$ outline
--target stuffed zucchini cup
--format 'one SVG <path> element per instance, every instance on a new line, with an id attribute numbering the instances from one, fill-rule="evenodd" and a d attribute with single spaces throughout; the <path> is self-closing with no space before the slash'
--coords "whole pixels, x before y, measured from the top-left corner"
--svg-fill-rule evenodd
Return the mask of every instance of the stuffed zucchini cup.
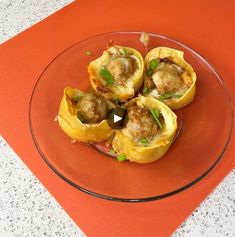
<path id="1" fill-rule="evenodd" d="M 183 52 L 171 48 L 163 47 L 153 48 L 146 56 L 145 61 L 145 68 L 146 68 L 144 85 L 143 94 L 147 96 L 151 96 L 155 98 L 160 100 L 167 105 L 172 109 L 177 109 L 181 108 L 190 103 L 193 99 L 195 94 L 196 88 L 195 84 L 196 80 L 196 75 L 192 67 L 185 61 L 183 56 L 184 54 Z"/>
<path id="2" fill-rule="evenodd" d="M 119 156 L 122 155 L 128 160 L 139 163 L 149 163 L 157 160 L 165 154 L 170 146 L 172 142 L 176 132 L 177 128 L 177 118 L 175 114 L 170 110 L 170 108 L 163 103 L 153 98 L 149 97 L 139 96 L 126 104 L 127 110 L 127 121 L 124 128 L 121 130 L 117 130 L 112 144 L 113 148 Z"/>
<path id="3" fill-rule="evenodd" d="M 114 46 L 109 48 L 103 52 L 102 56 L 91 62 L 88 67 L 88 71 L 91 84 L 93 88 L 97 93 L 101 95 L 107 99 L 117 101 L 115 100 L 123 101 L 123 102 L 134 97 L 136 92 L 142 84 L 143 80 L 144 62 L 142 57 L 140 53 L 136 50 L 132 48 L 119 46 Z"/>
<path id="4" fill-rule="evenodd" d="M 85 93 L 77 89 L 66 87 L 64 91 L 63 97 L 60 104 L 58 116 L 58 121 L 61 128 L 64 132 L 74 140 L 85 142 L 100 142 L 105 140 L 109 138 L 114 132 L 109 126 L 106 119 L 109 110 L 115 106 L 108 101 L 105 100 L 99 96 L 94 93 Z"/>

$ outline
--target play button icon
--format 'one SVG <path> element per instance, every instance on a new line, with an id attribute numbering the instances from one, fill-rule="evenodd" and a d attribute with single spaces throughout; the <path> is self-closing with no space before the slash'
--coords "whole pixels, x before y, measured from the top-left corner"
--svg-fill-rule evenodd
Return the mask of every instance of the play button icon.
<path id="1" fill-rule="evenodd" d="M 118 122 L 119 121 L 123 119 L 118 115 L 114 114 L 114 123 Z"/>
<path id="2" fill-rule="evenodd" d="M 124 125 L 124 123 L 126 115 L 126 111 L 122 108 L 113 108 L 115 109 L 111 109 L 108 113 L 108 116 L 107 121 L 110 127 L 114 129 L 121 129 Z"/>

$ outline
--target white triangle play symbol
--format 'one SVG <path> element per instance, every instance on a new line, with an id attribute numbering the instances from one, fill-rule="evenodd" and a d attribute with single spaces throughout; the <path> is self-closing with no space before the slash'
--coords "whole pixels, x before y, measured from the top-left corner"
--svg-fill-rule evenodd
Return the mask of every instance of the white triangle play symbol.
<path id="1" fill-rule="evenodd" d="M 119 116 L 114 114 L 114 123 L 115 123 L 119 121 L 123 119 Z"/>

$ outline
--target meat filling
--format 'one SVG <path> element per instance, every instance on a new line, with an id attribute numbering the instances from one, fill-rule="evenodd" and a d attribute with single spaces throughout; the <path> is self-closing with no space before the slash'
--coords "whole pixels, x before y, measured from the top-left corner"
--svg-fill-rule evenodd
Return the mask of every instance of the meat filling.
<path id="1" fill-rule="evenodd" d="M 79 101 L 78 101 L 76 106 L 77 110 L 77 114 L 81 121 L 85 123 L 98 123 L 105 119 L 107 115 L 109 108 L 107 103 L 105 100 L 93 93 L 86 93 L 88 94 L 84 94 Z"/>
<path id="2" fill-rule="evenodd" d="M 129 49 L 129 51 L 125 48 L 119 48 L 114 46 L 114 47 L 109 48 L 106 52 L 109 58 L 109 61 L 106 67 L 113 77 L 115 82 L 120 85 L 124 85 L 129 78 L 133 75 L 138 68 L 137 62 L 135 57 L 131 51 Z"/>
<path id="3" fill-rule="evenodd" d="M 157 134 L 158 128 L 156 122 L 151 115 L 148 109 L 141 108 L 136 105 L 132 105 L 134 106 L 129 107 L 127 111 L 128 111 L 128 121 L 126 125 L 125 131 L 129 137 L 133 138 L 134 140 L 139 141 L 142 137 L 151 139 L 152 138 Z"/>
<path id="4" fill-rule="evenodd" d="M 120 84 L 126 81 L 127 78 L 131 76 L 131 75 L 134 71 L 133 63 L 133 59 L 132 58 L 124 57 L 118 57 L 113 59 L 112 59 L 108 65 L 107 64 L 107 68 L 110 72 L 114 78 L 115 81 L 120 83 Z"/>
<path id="5" fill-rule="evenodd" d="M 184 86 L 184 82 L 182 77 L 181 74 L 181 69 L 176 65 L 172 63 L 160 62 L 155 73 L 152 76 L 153 83 L 154 83 L 159 94 L 164 94 L 177 91 L 181 89 L 180 88 Z"/>

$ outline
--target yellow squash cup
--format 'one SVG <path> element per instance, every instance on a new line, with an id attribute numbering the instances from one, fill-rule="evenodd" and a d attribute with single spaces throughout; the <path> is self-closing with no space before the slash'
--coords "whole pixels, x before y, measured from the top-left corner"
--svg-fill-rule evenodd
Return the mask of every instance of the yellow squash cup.
<path id="1" fill-rule="evenodd" d="M 154 59 L 158 60 L 159 61 L 165 59 L 166 59 L 172 62 L 183 70 L 183 72 L 181 76 L 185 84 L 188 85 L 188 88 L 183 94 L 180 98 L 174 98 L 163 100 L 161 101 L 166 104 L 172 109 L 178 109 L 183 107 L 193 101 L 196 90 L 196 74 L 193 69 L 191 65 L 187 63 L 184 59 L 184 53 L 181 51 L 166 47 L 158 47 L 153 49 L 146 55 L 145 60 L 145 68 L 148 68 L 150 62 Z M 156 92 L 154 88 L 147 96 L 151 96 L 157 98 L 158 100 L 158 98 L 155 92 Z M 147 82 L 148 77 L 149 76 L 145 75 L 145 79 L 144 86 L 146 88 L 148 87 L 146 82 Z"/>
<path id="2" fill-rule="evenodd" d="M 85 92 L 72 88 L 68 87 L 64 89 L 64 93 L 60 104 L 58 116 L 58 121 L 61 128 L 71 139 L 83 142 L 90 142 L 88 143 L 97 142 L 101 142 L 106 140 L 113 135 L 114 131 L 109 126 L 106 119 L 96 124 L 84 124 L 78 119 L 75 105 L 73 101 L 77 97 L 82 96 Z M 112 103 L 108 102 L 109 107 L 111 108 L 113 107 Z"/>
<path id="3" fill-rule="evenodd" d="M 158 109 L 162 115 L 164 119 L 164 123 L 163 128 L 159 129 L 158 133 L 153 139 L 146 147 L 140 144 L 129 137 L 125 135 L 124 129 L 116 131 L 114 139 L 112 144 L 113 148 L 119 155 L 123 153 L 125 157 L 132 162 L 143 163 L 149 163 L 157 160 L 165 154 L 169 148 L 174 138 L 177 128 L 177 116 L 172 112 L 170 108 L 163 103 L 151 97 L 140 96 L 130 101 L 131 102 L 136 102 L 137 106 L 142 107 L 150 109 Z"/>
<path id="4" fill-rule="evenodd" d="M 89 78 L 92 86 L 95 91 L 107 99 L 115 101 L 118 100 L 124 102 L 134 97 L 136 92 L 142 84 L 143 80 L 144 62 L 142 56 L 138 51 L 134 49 L 129 47 L 118 46 L 114 46 L 109 48 L 103 52 L 102 56 L 93 61 L 91 61 L 88 67 Z"/>

